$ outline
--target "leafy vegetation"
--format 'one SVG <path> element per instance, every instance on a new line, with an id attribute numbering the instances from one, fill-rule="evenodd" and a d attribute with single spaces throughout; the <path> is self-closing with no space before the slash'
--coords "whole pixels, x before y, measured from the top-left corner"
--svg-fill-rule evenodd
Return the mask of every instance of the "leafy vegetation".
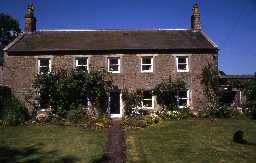
<path id="1" fill-rule="evenodd" d="M 232 163 L 241 163 L 239 162 L 248 163 L 255 162 L 256 156 L 255 157 L 256 145 L 255 137 L 256 135 L 256 122 L 252 120 L 219 119 L 215 121 L 205 120 L 190 120 L 170 121 L 166 121 L 157 126 L 140 129 L 129 129 L 127 132 L 127 163 L 157 163 L 155 162 L 167 163 L 177 162 L 184 163 L 206 163 L 204 162 L 213 163 L 219 162 Z M 244 131 L 244 138 L 250 145 L 239 144 L 233 141 L 233 136 L 239 129 Z"/>
<path id="2" fill-rule="evenodd" d="M 13 94 L 11 91 L 11 89 L 7 87 L 0 87 L 0 126 L 17 125 L 22 123 L 28 118 L 28 114 L 26 109 L 20 102 Z"/>
<path id="3" fill-rule="evenodd" d="M 203 84 L 204 88 L 204 93 L 207 98 L 207 103 L 206 108 L 204 108 L 203 112 L 208 112 L 210 117 L 216 117 L 218 113 L 220 108 L 219 97 L 219 85 L 220 79 L 217 68 L 213 65 L 209 63 L 208 64 L 208 65 L 203 68 L 201 76 L 201 83 Z"/>
<path id="4" fill-rule="evenodd" d="M 0 13 L 0 65 L 4 64 L 3 63 L 3 53 L 2 49 L 9 43 L 16 38 L 21 31 L 20 30 L 18 21 L 14 18 L 6 14 L 2 13 Z"/>
<path id="5" fill-rule="evenodd" d="M 110 78 L 109 80 L 106 71 L 94 71 L 92 70 L 89 74 L 87 71 L 77 70 L 58 70 L 60 71 L 43 74 L 38 75 L 34 83 L 34 87 L 40 94 L 39 99 L 39 103 L 41 108 L 52 108 L 53 112 L 65 118 L 70 110 L 77 110 L 82 109 L 88 106 L 88 101 L 90 102 L 93 108 L 96 108 L 97 112 L 101 115 L 106 113 L 106 109 L 108 104 L 108 94 L 112 87 L 112 82 Z"/>
<path id="6" fill-rule="evenodd" d="M 122 93 L 122 99 L 124 102 L 124 107 L 125 115 L 127 116 L 131 116 L 135 114 L 139 111 L 142 106 L 142 103 L 141 102 L 143 98 L 143 95 L 140 93 L 137 92 L 143 92 L 141 91 L 129 91 L 126 89 L 124 89 Z"/>
<path id="7" fill-rule="evenodd" d="M 250 116 L 254 119 L 256 119 L 256 79 L 254 79 L 252 80 L 247 83 L 246 92 L 246 104 L 249 110 L 248 112 Z"/>
<path id="8" fill-rule="evenodd" d="M 169 110 L 175 110 L 177 107 L 177 97 L 178 91 L 183 90 L 185 89 L 185 85 L 184 81 L 179 80 L 175 81 L 172 81 L 171 76 L 168 81 L 164 81 L 156 86 L 153 91 L 153 94 L 156 95 L 158 104 L 161 105 L 162 108 Z"/>

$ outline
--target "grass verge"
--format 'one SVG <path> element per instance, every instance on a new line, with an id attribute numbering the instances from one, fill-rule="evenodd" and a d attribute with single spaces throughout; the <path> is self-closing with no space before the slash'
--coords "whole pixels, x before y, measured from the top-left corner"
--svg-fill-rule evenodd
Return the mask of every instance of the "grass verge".
<path id="1" fill-rule="evenodd" d="M 127 131 L 127 153 L 128 163 L 195 163 L 248 163 L 255 162 L 256 158 L 255 152 L 256 150 L 256 121 L 248 120 L 237 120 L 226 119 L 222 120 L 219 120 L 212 122 L 208 120 L 192 120 L 170 121 L 164 122 L 159 126 L 142 129 L 131 129 Z M 238 129 L 242 129 L 245 133 L 245 139 L 252 145 L 244 145 L 233 142 L 233 135 Z"/>
<path id="2" fill-rule="evenodd" d="M 17 162 L 22 163 L 91 163 L 98 162 L 103 155 L 103 147 L 106 141 L 106 132 L 104 129 L 94 130 L 87 130 L 71 127 L 58 126 L 48 125 L 42 125 L 38 126 L 31 126 L 27 127 L 23 126 L 3 128 L 0 128 L 0 163 L 13 163 Z"/>

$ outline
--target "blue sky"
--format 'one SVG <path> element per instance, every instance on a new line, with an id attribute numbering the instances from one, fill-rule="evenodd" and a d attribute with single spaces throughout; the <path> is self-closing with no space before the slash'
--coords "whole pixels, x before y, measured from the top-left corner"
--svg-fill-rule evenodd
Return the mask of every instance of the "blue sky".
<path id="1" fill-rule="evenodd" d="M 27 4 L 33 2 L 35 5 L 35 15 L 37 19 L 37 29 L 77 29 L 128 28 L 190 28 L 190 19 L 192 7 L 195 0 L 71 0 L 0 0 L 0 11 L 8 14 L 16 18 L 19 22 L 22 30 L 24 25 L 24 15 Z M 199 0 L 203 31 L 209 35 L 220 48 L 219 57 L 219 68 L 228 74 L 253 74 L 256 70 L 256 0 Z"/>

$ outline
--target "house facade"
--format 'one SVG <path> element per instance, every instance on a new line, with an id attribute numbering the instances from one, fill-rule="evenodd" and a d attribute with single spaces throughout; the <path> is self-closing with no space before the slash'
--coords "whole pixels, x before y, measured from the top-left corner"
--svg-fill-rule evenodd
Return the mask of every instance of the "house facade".
<path id="1" fill-rule="evenodd" d="M 158 84 L 165 80 L 168 80 L 170 76 L 174 79 L 181 79 L 185 81 L 187 90 L 180 92 L 177 98 L 177 104 L 181 107 L 187 106 L 195 111 L 203 107 L 207 100 L 203 93 L 203 87 L 200 79 L 203 68 L 210 62 L 217 67 L 218 63 L 218 46 L 201 30 L 200 16 L 197 2 L 193 7 L 191 21 L 191 29 L 145 29 L 117 30 L 36 30 L 36 19 L 33 13 L 33 6 L 29 5 L 25 17 L 25 31 L 4 49 L 3 79 L 3 83 L 11 88 L 17 97 L 24 102 L 29 111 L 32 112 L 34 108 L 34 100 L 32 84 L 36 74 L 53 71 L 57 69 L 72 69 L 78 67 L 84 67 L 90 72 L 91 69 L 104 69 L 111 73 L 113 84 L 119 89 L 110 93 L 110 113 L 112 117 L 121 117 L 123 113 L 122 91 L 125 87 L 129 90 L 134 90 L 141 89 L 145 90 L 143 104 L 144 109 L 158 109 L 156 98 L 152 94 L 152 90 Z"/>

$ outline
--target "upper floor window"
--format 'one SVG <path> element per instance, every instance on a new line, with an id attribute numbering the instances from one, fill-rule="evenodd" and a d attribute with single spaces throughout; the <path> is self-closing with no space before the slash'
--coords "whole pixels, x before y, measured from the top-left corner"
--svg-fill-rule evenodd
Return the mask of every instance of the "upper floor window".
<path id="1" fill-rule="evenodd" d="M 141 72 L 153 72 L 153 56 L 144 56 L 142 57 L 141 58 Z"/>
<path id="2" fill-rule="evenodd" d="M 108 59 L 108 71 L 114 73 L 120 73 L 120 58 L 118 57 L 111 57 L 109 58 Z"/>
<path id="3" fill-rule="evenodd" d="M 142 108 L 143 109 L 153 109 L 154 101 L 152 93 L 152 91 L 144 91 L 143 93 Z"/>
<path id="4" fill-rule="evenodd" d="M 177 56 L 176 59 L 177 72 L 188 72 L 189 71 L 188 58 L 187 56 Z"/>
<path id="5" fill-rule="evenodd" d="M 51 72 L 51 59 L 49 58 L 39 58 L 38 61 L 38 73 L 41 74 L 45 74 Z"/>
<path id="6" fill-rule="evenodd" d="M 88 71 L 88 58 L 86 57 L 77 57 L 75 60 L 75 65 L 77 69 L 85 71 Z"/>
<path id="7" fill-rule="evenodd" d="M 179 108 L 183 108 L 189 106 L 189 92 L 191 91 L 184 89 L 186 90 L 182 90 L 178 91 L 178 95 L 177 102 Z"/>

